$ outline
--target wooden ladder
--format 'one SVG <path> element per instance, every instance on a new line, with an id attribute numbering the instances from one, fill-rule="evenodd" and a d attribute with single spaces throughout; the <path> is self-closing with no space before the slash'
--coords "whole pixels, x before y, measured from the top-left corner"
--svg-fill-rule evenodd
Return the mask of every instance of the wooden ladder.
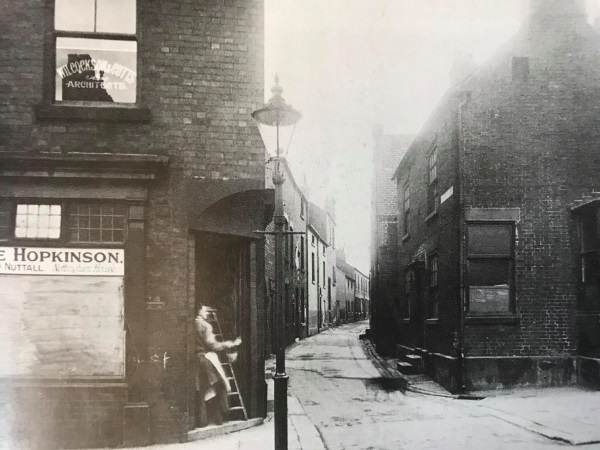
<path id="1" fill-rule="evenodd" d="M 224 356 L 219 355 L 219 359 L 224 372 L 230 385 L 231 390 L 228 394 L 229 416 L 229 420 L 248 420 L 248 416 L 239 388 L 232 364 L 227 361 L 224 361 Z M 223 341 L 223 334 L 217 316 L 217 310 L 213 308 L 207 308 L 207 322 L 213 326 L 215 337 L 218 341 Z"/>

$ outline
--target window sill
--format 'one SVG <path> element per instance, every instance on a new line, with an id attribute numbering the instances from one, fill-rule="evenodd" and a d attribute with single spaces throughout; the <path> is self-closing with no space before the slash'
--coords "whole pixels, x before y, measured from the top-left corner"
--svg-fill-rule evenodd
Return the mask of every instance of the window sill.
<path id="1" fill-rule="evenodd" d="M 402 242 L 405 242 L 409 240 L 410 236 L 408 233 L 404 235 L 401 239 Z"/>
<path id="2" fill-rule="evenodd" d="M 519 315 L 469 315 L 465 318 L 465 322 L 468 324 L 519 324 L 521 319 Z"/>
<path id="3" fill-rule="evenodd" d="M 439 323 L 439 318 L 429 318 L 426 320 L 426 324 L 429 325 L 438 325 Z"/>
<path id="4" fill-rule="evenodd" d="M 434 219 L 438 214 L 438 210 L 436 209 L 425 218 L 425 221 L 426 223 Z"/>
<path id="5" fill-rule="evenodd" d="M 138 123 L 149 123 L 151 119 L 150 109 L 146 108 L 115 106 L 90 106 L 46 104 L 40 104 L 35 107 L 35 114 L 38 119 L 45 120 L 50 120 L 67 119 L 81 121 L 129 122 Z"/>

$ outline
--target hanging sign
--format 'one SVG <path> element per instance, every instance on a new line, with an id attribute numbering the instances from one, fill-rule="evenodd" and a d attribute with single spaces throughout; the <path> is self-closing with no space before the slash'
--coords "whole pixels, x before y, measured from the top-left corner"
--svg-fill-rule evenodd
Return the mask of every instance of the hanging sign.
<path id="1" fill-rule="evenodd" d="M 47 275 L 54 275 L 77 276 L 81 275 L 110 276 L 124 276 L 124 249 L 65 248 L 29 247 L 0 247 L 0 274 Z"/>

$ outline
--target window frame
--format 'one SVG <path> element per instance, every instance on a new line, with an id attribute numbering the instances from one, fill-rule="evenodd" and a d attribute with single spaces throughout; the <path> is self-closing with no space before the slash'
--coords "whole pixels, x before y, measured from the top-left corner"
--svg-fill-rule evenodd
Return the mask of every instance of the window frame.
<path id="1" fill-rule="evenodd" d="M 71 246 L 79 248 L 124 248 L 128 238 L 129 216 L 128 202 L 122 200 L 88 199 L 68 199 L 20 197 L 2 198 L 8 204 L 9 216 L 9 225 L 6 239 L 0 238 L 0 244 L 5 245 L 17 245 L 45 247 L 66 246 Z M 77 205 L 89 205 L 93 204 L 114 206 L 118 205 L 123 207 L 124 216 L 123 223 L 123 240 L 120 242 L 90 242 L 71 240 L 69 232 L 71 228 L 70 216 L 71 208 Z M 30 205 L 28 204 L 47 205 L 61 205 L 61 219 L 60 234 L 59 238 L 39 238 L 17 237 L 15 233 L 17 214 L 17 205 Z"/>
<path id="2" fill-rule="evenodd" d="M 596 271 L 600 270 L 600 228 L 598 224 L 598 219 L 595 215 L 582 215 L 578 218 L 579 252 L 578 258 L 579 266 L 579 275 L 578 279 L 579 291 L 578 300 L 579 310 L 590 313 L 600 311 L 600 298 L 596 298 L 588 297 L 587 291 L 587 287 L 596 285 L 597 290 L 600 283 L 600 274 L 596 273 L 596 283 L 590 282 L 586 276 L 587 272 L 588 260 L 591 257 L 596 259 Z M 592 221 L 592 230 L 591 243 L 587 236 L 586 221 Z"/>
<path id="3" fill-rule="evenodd" d="M 409 236 L 409 227 L 410 205 L 410 179 L 407 179 L 403 185 L 402 191 L 403 211 L 403 232 L 404 236 Z"/>
<path id="4" fill-rule="evenodd" d="M 44 51 L 42 81 L 42 93 L 41 102 L 34 107 L 35 118 L 39 120 L 69 120 L 107 122 L 149 123 L 152 119 L 151 110 L 143 105 L 141 81 L 144 73 L 139 43 L 140 39 L 141 22 L 139 1 L 136 0 L 136 24 L 135 40 L 138 44 L 136 51 L 136 82 L 135 103 L 123 103 L 56 101 L 56 37 L 77 37 L 78 32 L 55 30 L 55 0 L 44 0 Z M 113 40 L 119 37 L 119 33 L 106 33 L 106 37 Z M 96 38 L 103 38 L 99 33 Z M 55 35 L 55 31 L 58 31 L 59 36 Z"/>
<path id="5" fill-rule="evenodd" d="M 305 271 L 305 238 L 303 234 L 300 239 L 300 254 L 301 252 L 300 259 L 300 267 L 301 271 Z"/>
<path id="6" fill-rule="evenodd" d="M 438 211 L 439 203 L 438 180 L 438 162 L 439 154 L 437 145 L 434 145 L 427 155 L 428 167 L 427 199 L 427 208 L 428 214 L 433 214 Z"/>
<path id="7" fill-rule="evenodd" d="M 474 317 L 491 316 L 512 316 L 516 314 L 516 303 L 515 288 L 516 284 L 515 267 L 516 225 L 515 221 L 468 221 L 466 228 L 466 249 L 465 253 L 466 265 L 466 290 L 465 294 L 467 315 Z M 472 287 L 486 287 L 470 283 L 471 273 L 471 268 L 470 261 L 504 261 L 508 262 L 508 271 L 507 275 L 508 287 L 508 302 L 507 309 L 503 311 L 491 311 L 479 312 L 471 310 L 471 295 L 470 291 Z M 469 235 L 472 227 L 485 226 L 508 227 L 510 231 L 510 239 L 508 252 L 506 254 L 492 253 L 481 253 L 473 254 L 469 246 Z"/>
<path id="8" fill-rule="evenodd" d="M 403 319 L 408 320 L 412 319 L 412 285 L 414 282 L 414 274 L 411 268 L 407 267 L 404 271 L 404 287 L 405 307 L 403 310 Z"/>
<path id="9" fill-rule="evenodd" d="M 431 319 L 435 319 L 439 318 L 439 299 L 438 297 L 439 291 L 438 287 L 439 283 L 439 256 L 437 251 L 431 253 L 428 257 L 428 276 L 429 274 L 428 292 L 429 296 L 428 301 L 427 316 Z"/>

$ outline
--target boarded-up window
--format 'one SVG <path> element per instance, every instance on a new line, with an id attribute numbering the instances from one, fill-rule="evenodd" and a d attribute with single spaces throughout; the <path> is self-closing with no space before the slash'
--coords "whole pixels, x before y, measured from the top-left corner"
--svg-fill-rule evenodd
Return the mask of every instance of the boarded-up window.
<path id="1" fill-rule="evenodd" d="M 64 249 L 35 249 L 5 248 L 4 255 L 9 258 L 12 253 L 20 255 L 18 259 L 4 265 L 0 279 L 3 312 L 0 316 L 0 340 L 4 349 L 0 354 L 0 376 L 35 378 L 85 378 L 89 377 L 120 378 L 124 377 L 125 346 L 123 280 L 123 250 L 100 250 L 83 253 L 84 259 L 88 254 L 95 255 L 91 263 L 82 263 L 72 261 L 78 250 L 68 251 Z M 39 257 L 43 252 L 49 258 L 62 259 L 63 263 L 40 262 Z M 102 259 L 106 251 L 119 260 L 108 265 Z M 6 271 L 16 271 L 24 274 L 13 274 Z M 105 276 L 106 271 L 112 271 L 111 276 Z M 80 273 L 97 273 L 93 276 Z M 31 262 L 35 255 L 36 262 Z"/>
<path id="2" fill-rule="evenodd" d="M 476 314 L 488 314 L 509 313 L 513 311 L 511 300 L 511 290 L 513 282 L 513 224 L 498 223 L 500 224 L 468 224 L 468 260 L 469 312 Z"/>

